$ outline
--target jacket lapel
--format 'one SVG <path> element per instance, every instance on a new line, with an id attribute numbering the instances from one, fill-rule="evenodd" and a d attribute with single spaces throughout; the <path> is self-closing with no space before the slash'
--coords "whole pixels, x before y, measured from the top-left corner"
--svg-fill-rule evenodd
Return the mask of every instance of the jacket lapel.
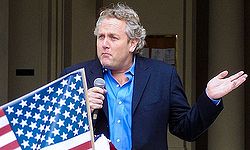
<path id="1" fill-rule="evenodd" d="M 150 75 L 150 70 L 148 65 L 147 64 L 147 59 L 141 57 L 137 57 L 135 67 L 135 74 L 134 85 L 132 101 L 132 113 L 133 115 L 139 103 L 144 90 L 148 82 Z"/>

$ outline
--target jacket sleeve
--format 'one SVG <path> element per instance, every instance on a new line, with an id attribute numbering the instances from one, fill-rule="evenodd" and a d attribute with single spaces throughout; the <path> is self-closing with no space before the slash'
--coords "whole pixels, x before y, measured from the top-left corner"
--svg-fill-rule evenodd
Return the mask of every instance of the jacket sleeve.
<path id="1" fill-rule="evenodd" d="M 208 97 L 205 92 L 205 91 L 200 95 L 195 104 L 191 107 L 189 105 L 187 101 L 186 95 L 185 95 L 182 84 L 178 75 L 177 74 L 175 69 L 173 69 L 171 79 L 170 98 L 171 96 L 170 107 L 170 112 L 169 129 L 171 133 L 184 140 L 189 141 L 193 141 L 200 135 L 205 131 L 207 130 L 209 126 L 213 123 L 219 114 L 223 109 L 223 105 L 222 100 L 219 105 L 216 106 Z"/>

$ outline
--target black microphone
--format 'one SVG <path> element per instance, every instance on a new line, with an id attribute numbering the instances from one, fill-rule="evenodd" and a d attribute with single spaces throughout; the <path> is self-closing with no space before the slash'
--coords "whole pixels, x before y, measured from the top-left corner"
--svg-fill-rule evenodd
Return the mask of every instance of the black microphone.
<path id="1" fill-rule="evenodd" d="M 104 79 L 100 78 L 96 78 L 94 81 L 94 87 L 99 87 L 104 89 L 105 87 L 105 83 Z M 98 113 L 98 109 L 95 109 L 93 112 L 93 125 L 95 125 L 97 119 Z"/>

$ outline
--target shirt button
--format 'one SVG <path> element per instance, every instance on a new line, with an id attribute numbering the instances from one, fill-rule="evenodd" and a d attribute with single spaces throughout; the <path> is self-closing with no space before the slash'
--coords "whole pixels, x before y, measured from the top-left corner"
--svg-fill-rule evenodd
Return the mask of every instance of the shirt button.
<path id="1" fill-rule="evenodd" d="M 119 87 L 119 84 L 115 85 L 118 87 Z"/>
<path id="2" fill-rule="evenodd" d="M 121 121 L 119 120 L 117 120 L 118 125 Z"/>
<path id="3" fill-rule="evenodd" d="M 120 141 L 119 137 L 116 141 L 119 143 Z"/>
<path id="4" fill-rule="evenodd" d="M 120 105 L 123 103 L 120 101 L 117 103 Z"/>

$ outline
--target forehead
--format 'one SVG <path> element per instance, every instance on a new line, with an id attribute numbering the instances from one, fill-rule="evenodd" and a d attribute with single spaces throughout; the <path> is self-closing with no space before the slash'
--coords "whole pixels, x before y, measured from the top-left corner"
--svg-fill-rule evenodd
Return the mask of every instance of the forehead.
<path id="1" fill-rule="evenodd" d="M 99 33 L 107 32 L 111 32 L 112 34 L 112 32 L 117 33 L 117 32 L 121 33 L 125 33 L 126 23 L 125 21 L 114 18 L 105 18 L 100 22 L 99 27 Z"/>

